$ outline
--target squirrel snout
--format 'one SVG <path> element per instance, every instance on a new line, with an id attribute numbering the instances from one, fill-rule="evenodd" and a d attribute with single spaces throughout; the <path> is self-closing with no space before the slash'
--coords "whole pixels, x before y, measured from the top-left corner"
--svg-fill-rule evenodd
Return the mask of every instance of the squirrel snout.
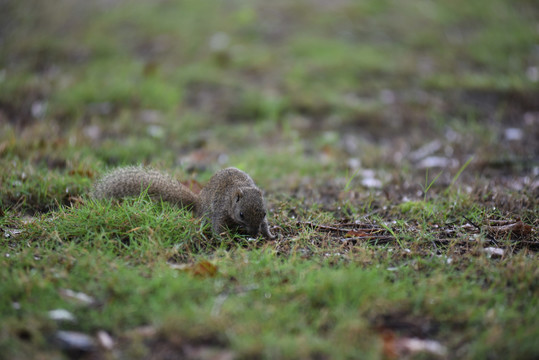
<path id="1" fill-rule="evenodd" d="M 259 226 L 251 226 L 248 224 L 242 224 L 238 227 L 240 227 L 240 231 L 244 233 L 246 235 L 253 237 L 257 237 L 260 231 L 259 228 Z"/>
<path id="2" fill-rule="evenodd" d="M 258 227 L 256 228 L 250 229 L 249 233 L 251 236 L 256 238 L 259 235 L 259 231 L 260 232 Z"/>

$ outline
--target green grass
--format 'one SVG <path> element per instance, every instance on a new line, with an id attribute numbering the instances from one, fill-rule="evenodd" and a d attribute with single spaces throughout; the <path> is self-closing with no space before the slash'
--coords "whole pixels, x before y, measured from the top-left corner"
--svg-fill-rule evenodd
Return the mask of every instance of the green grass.
<path id="1" fill-rule="evenodd" d="M 539 356 L 538 271 L 537 121 L 536 32 L 537 7 L 529 0 L 434 1 L 238 1 L 219 4 L 207 1 L 61 1 L 54 8 L 35 0 L 0 5 L 0 33 L 5 34 L 0 51 L 0 357 L 8 359 L 214 358 L 325 359 L 358 358 L 524 359 Z M 113 167 L 139 164 L 160 169 L 183 181 L 204 184 L 217 169 L 233 165 L 249 173 L 266 194 L 269 222 L 278 240 L 249 239 L 232 233 L 216 239 L 206 224 L 187 211 L 145 197 L 97 201 L 88 197 L 93 181 Z M 57 339 L 60 330 L 87 334 L 96 344 L 91 350 L 67 349 Z M 443 350 L 406 353 L 400 346 L 411 338 L 435 342 Z M 52 320 L 50 310 L 69 310 L 75 321 Z M 422 167 L 427 157 L 447 160 L 447 166 Z M 114 341 L 109 349 L 98 342 L 103 331 Z M 92 296 L 89 303 L 76 299 L 69 290 Z M 508 139 L 507 128 L 518 128 L 521 138 Z"/>
<path id="2" fill-rule="evenodd" d="M 286 358 L 340 355 L 353 358 L 359 347 L 366 356 L 377 358 L 383 344 L 374 330 L 378 315 L 398 314 L 427 323 L 434 329 L 427 335 L 451 346 L 459 346 L 460 342 L 470 343 L 469 356 L 478 357 L 495 352 L 510 354 L 518 358 L 531 356 L 537 349 L 533 345 L 537 332 L 534 328 L 537 289 L 532 285 L 537 273 L 535 261 L 523 255 L 496 264 L 483 257 L 464 257 L 449 265 L 443 260 L 422 262 L 420 257 L 414 256 L 396 272 L 387 271 L 388 262 L 381 257 L 375 266 L 363 267 L 353 263 L 336 265 L 330 261 L 278 258 L 270 249 L 215 251 L 210 258 L 219 271 L 215 277 L 201 278 L 169 268 L 162 257 L 153 251 L 145 252 L 147 245 L 131 246 L 119 251 L 108 246 L 99 247 L 95 242 L 83 247 L 70 243 L 60 248 L 25 250 L 2 259 L 2 294 L 10 303 L 3 310 L 3 332 L 2 346 L 4 354 L 15 354 L 30 343 L 33 350 L 51 354 L 55 351 L 42 335 L 58 329 L 73 329 L 92 334 L 103 329 L 115 337 L 141 326 L 153 325 L 164 339 L 180 338 L 184 342 L 231 349 L 240 357 L 258 356 Z M 59 289 L 71 289 L 89 294 L 100 304 L 97 308 L 84 306 L 60 297 Z M 64 307 L 75 315 L 77 323 L 56 323 L 46 318 L 47 310 Z M 119 346 L 127 353 L 137 346 L 137 340 L 128 336 Z M 28 322 L 15 322 L 21 317 L 38 323 L 38 328 Z M 21 339 L 22 332 L 30 334 L 30 339 Z M 515 282 L 509 289 L 506 281 Z M 15 301 L 20 309 L 11 308 Z"/>

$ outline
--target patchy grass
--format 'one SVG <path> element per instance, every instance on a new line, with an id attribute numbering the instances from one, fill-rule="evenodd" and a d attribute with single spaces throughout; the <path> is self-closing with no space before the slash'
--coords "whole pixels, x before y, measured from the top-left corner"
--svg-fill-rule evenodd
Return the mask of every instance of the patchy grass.
<path id="1" fill-rule="evenodd" d="M 0 294 L 0 353 L 7 358 L 267 358 L 537 358 L 538 316 L 539 142 L 536 7 L 530 0 L 432 3 L 428 1 L 238 1 L 219 4 L 195 1 L 62 1 L 53 8 L 35 0 L 0 5 L 0 87 Z M 142 197 L 117 201 L 94 201 L 87 195 L 94 180 L 108 168 L 142 163 L 167 171 L 181 180 L 204 184 L 217 169 L 232 165 L 247 171 L 265 191 L 272 230 L 281 237 L 272 243 L 231 234 L 219 240 L 192 213 Z M 77 345 L 65 338 L 66 330 L 87 338 Z"/>
<path id="2" fill-rule="evenodd" d="M 428 259 L 418 254 L 396 255 L 400 266 L 392 267 L 391 255 L 381 252 L 380 247 L 358 246 L 353 256 L 333 256 L 328 258 L 278 257 L 270 247 L 211 251 L 211 262 L 219 269 L 216 276 L 197 276 L 168 267 L 163 252 L 170 252 L 172 248 L 155 241 L 151 248 L 143 240 L 134 245 L 133 236 L 129 245 L 118 247 L 104 243 L 102 237 L 83 247 L 73 242 L 60 247 L 27 249 L 10 253 L 2 259 L 2 293 L 10 302 L 3 311 L 3 353 L 19 356 L 39 352 L 53 356 L 58 350 L 49 342 L 56 329 L 75 330 L 90 334 L 105 331 L 117 339 L 116 348 L 126 354 L 136 350 L 146 354 L 172 348 L 176 354 L 186 354 L 192 346 L 221 352 L 230 351 L 237 357 L 277 357 L 281 358 L 341 356 L 354 357 L 358 349 L 368 357 L 378 357 L 384 346 L 380 331 L 396 331 L 397 335 L 437 339 L 454 351 L 465 351 L 470 357 L 481 357 L 496 352 L 528 357 L 535 353 L 536 292 L 533 283 L 537 275 L 536 259 L 522 254 L 494 262 L 483 255 L 454 257 L 450 263 L 447 257 Z M 75 322 L 54 322 L 46 317 L 48 311 L 57 308 L 68 309 L 76 318 Z M 91 295 L 95 303 L 84 305 L 62 295 L 62 289 L 71 289 Z M 141 337 L 147 345 L 139 350 Z M 356 261 L 360 258 L 369 258 L 364 263 Z M 28 319 L 21 323 L 15 318 Z"/>

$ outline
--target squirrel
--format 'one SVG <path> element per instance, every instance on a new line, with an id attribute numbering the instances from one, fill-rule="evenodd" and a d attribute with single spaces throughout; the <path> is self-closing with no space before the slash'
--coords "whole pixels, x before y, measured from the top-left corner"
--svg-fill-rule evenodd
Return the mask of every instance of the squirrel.
<path id="1" fill-rule="evenodd" d="M 267 239 L 273 240 L 278 237 L 271 234 L 266 217 L 266 209 L 262 192 L 255 184 L 252 178 L 244 172 L 235 168 L 227 168 L 219 171 L 212 176 L 207 184 L 198 195 L 192 192 L 189 188 L 170 176 L 155 170 L 141 167 L 127 167 L 114 170 L 105 175 L 95 183 L 90 196 L 97 199 L 112 198 L 117 198 L 140 195 L 145 189 L 152 199 L 160 199 L 193 211 L 196 216 L 205 218 L 211 222 L 212 231 L 218 235 L 228 228 L 243 234 L 255 237 L 260 233 Z"/>

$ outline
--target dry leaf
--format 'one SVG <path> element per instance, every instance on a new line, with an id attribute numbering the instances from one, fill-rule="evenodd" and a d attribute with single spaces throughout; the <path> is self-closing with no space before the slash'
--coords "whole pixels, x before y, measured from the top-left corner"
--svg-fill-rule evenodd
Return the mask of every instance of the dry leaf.
<path id="1" fill-rule="evenodd" d="M 520 236 L 525 236 L 530 234 L 532 230 L 532 226 L 528 225 L 524 223 L 519 219 L 516 223 L 500 226 L 488 226 L 488 230 L 497 236 L 503 236 L 513 234 Z"/>
<path id="2" fill-rule="evenodd" d="M 398 355 L 396 350 L 395 339 L 395 333 L 389 330 L 385 330 L 380 333 L 380 334 L 382 341 L 383 347 L 382 349 L 384 356 L 390 359 L 395 359 Z"/>
<path id="3" fill-rule="evenodd" d="M 365 231 L 353 230 L 349 230 L 345 235 L 345 237 L 349 238 L 366 237 L 370 235 L 364 232 Z"/>
<path id="4" fill-rule="evenodd" d="M 212 277 L 216 275 L 217 271 L 217 267 L 208 261 L 204 260 L 197 263 L 191 268 L 191 272 L 193 275 L 205 277 Z"/>
<path id="5" fill-rule="evenodd" d="M 74 169 L 69 171 L 69 175 L 78 175 L 82 177 L 90 178 L 91 179 L 95 178 L 95 172 L 90 169 Z"/>
<path id="6" fill-rule="evenodd" d="M 185 271 L 193 275 L 203 277 L 212 277 L 216 275 L 217 271 L 217 266 L 206 260 L 202 260 L 194 264 L 169 264 L 172 268 L 178 270 Z"/>

